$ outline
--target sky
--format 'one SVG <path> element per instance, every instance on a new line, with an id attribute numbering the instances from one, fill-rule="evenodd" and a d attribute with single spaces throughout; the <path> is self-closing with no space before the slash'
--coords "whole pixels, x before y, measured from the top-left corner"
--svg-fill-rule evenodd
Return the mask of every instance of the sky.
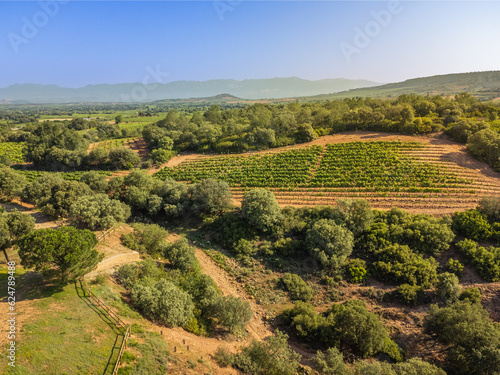
<path id="1" fill-rule="evenodd" d="M 148 83 L 187 80 L 234 79 L 239 80 L 294 76 L 311 80 L 331 78 L 365 79 L 382 83 L 396 82 L 412 78 L 441 74 L 493 70 L 500 70 L 500 1 L 261 1 L 239 0 L 175 1 L 49 1 L 40 2 L 22 1 L 0 1 L 0 87 L 21 83 L 52 84 L 67 87 L 81 87 L 88 84 L 141 82 Z"/>

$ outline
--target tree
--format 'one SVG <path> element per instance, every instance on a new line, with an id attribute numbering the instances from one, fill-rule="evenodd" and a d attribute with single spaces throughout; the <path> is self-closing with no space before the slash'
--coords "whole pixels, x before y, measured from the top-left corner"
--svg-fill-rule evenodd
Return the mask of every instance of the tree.
<path id="1" fill-rule="evenodd" d="M 171 244 L 166 244 L 163 255 L 167 259 L 168 259 L 174 269 L 177 269 L 184 273 L 191 271 L 195 271 L 199 270 L 199 264 L 195 254 L 194 248 L 189 245 L 187 239 L 182 238 Z"/>
<path id="2" fill-rule="evenodd" d="M 35 268 L 36 271 L 48 272 L 53 267 L 63 283 L 76 279 L 93 270 L 104 256 L 94 249 L 97 244 L 97 240 L 95 234 L 88 230 L 79 230 L 73 227 L 63 227 L 56 229 L 42 229 L 36 230 L 24 236 L 18 241 L 19 253 L 22 265 L 28 268 Z"/>
<path id="3" fill-rule="evenodd" d="M 137 153 L 130 149 L 122 147 L 123 148 L 118 148 L 112 149 L 109 153 L 109 158 L 111 166 L 117 169 L 130 169 L 138 165 L 140 161 L 140 158 Z"/>
<path id="4" fill-rule="evenodd" d="M 263 232 L 272 231 L 276 226 L 282 222 L 283 218 L 280 207 L 275 198 L 274 194 L 270 191 L 266 189 L 254 189 L 245 194 L 243 199 L 241 208 L 242 212 L 242 216 L 246 219 L 251 226 Z"/>
<path id="5" fill-rule="evenodd" d="M 2 166 L 0 169 L 0 197 L 1 199 L 9 201 L 16 197 L 20 196 L 27 183 L 26 177 L 16 172 L 10 168 Z"/>
<path id="6" fill-rule="evenodd" d="M 438 275 L 438 282 L 436 288 L 436 292 L 439 299 L 444 302 L 449 303 L 455 302 L 459 299 L 461 289 L 459 285 L 459 280 L 457 276 L 451 273 L 447 272 L 442 274 Z"/>
<path id="7" fill-rule="evenodd" d="M 80 181 L 88 185 L 93 192 L 98 193 L 105 193 L 108 189 L 108 183 L 107 179 L 105 175 L 97 172 L 98 171 L 90 171 L 85 173 L 81 176 Z"/>
<path id="8" fill-rule="evenodd" d="M 189 193 L 193 206 L 194 211 L 212 216 L 221 214 L 222 212 L 230 207 L 230 202 L 232 197 L 231 192 L 227 183 L 223 181 L 217 181 L 213 179 L 205 179 L 200 182 L 195 184 L 189 188 Z"/>
<path id="9" fill-rule="evenodd" d="M 295 138 L 298 143 L 303 143 L 312 141 L 318 137 L 317 133 L 316 133 L 311 125 L 311 124 L 306 123 L 308 124 L 300 124 L 295 134 Z"/>
<path id="10" fill-rule="evenodd" d="M 135 306 L 144 313 L 148 317 L 170 327 L 185 326 L 193 316 L 193 311 L 194 305 L 189 294 L 185 292 L 166 279 L 160 279 L 158 282 L 150 279 L 143 279 L 134 285 L 131 292 L 132 300 Z"/>
<path id="11" fill-rule="evenodd" d="M 335 216 L 339 218 L 355 236 L 358 236 L 365 231 L 368 230 L 373 222 L 374 215 L 369 202 L 363 199 L 350 200 L 346 199 L 339 199 L 336 203 L 337 205 L 334 212 Z"/>
<path id="12" fill-rule="evenodd" d="M 123 116 L 121 115 L 117 115 L 115 118 L 115 122 L 116 124 L 120 124 L 123 120 Z"/>
<path id="13" fill-rule="evenodd" d="M 53 217 L 66 217 L 69 213 L 71 205 L 80 197 L 93 194 L 92 190 L 84 183 L 77 181 L 68 181 L 64 180 L 59 176 L 52 176 L 43 176 L 27 185 L 22 194 L 22 200 L 30 203 L 34 203 L 46 214 Z"/>
<path id="14" fill-rule="evenodd" d="M 307 246 L 313 255 L 318 258 L 325 267 L 337 268 L 343 265 L 348 256 L 352 253 L 354 238 L 353 234 L 346 228 L 335 223 L 335 221 L 330 219 L 322 219 L 315 222 L 311 229 L 307 230 L 306 241 Z"/>
<path id="15" fill-rule="evenodd" d="M 500 369 L 500 326 L 491 319 L 480 303 L 471 304 L 468 300 L 457 302 L 441 309 L 436 305 L 432 305 L 428 315 L 425 320 L 425 326 L 427 331 L 436 335 L 438 340 L 448 346 L 447 353 L 447 366 L 451 373 L 459 375 L 497 375 Z"/>
<path id="16" fill-rule="evenodd" d="M 99 194 L 95 195 L 83 196 L 79 198 L 71 205 L 68 217 L 75 225 L 84 227 L 93 230 L 107 229 L 119 222 L 123 222 L 127 220 L 131 213 L 130 207 L 124 203 L 117 200 L 111 199 L 105 194 Z"/>
<path id="17" fill-rule="evenodd" d="M 35 219 L 30 215 L 22 213 L 16 210 L 8 213 L 1 208 L 0 217 L 0 248 L 4 253 L 6 260 L 9 261 L 7 254 L 6 249 L 14 245 L 18 239 L 32 231 L 35 224 Z"/>

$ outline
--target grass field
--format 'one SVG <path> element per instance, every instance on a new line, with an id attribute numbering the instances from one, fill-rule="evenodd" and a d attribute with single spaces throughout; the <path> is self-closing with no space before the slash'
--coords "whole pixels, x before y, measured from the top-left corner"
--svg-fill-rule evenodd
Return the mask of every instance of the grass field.
<path id="1" fill-rule="evenodd" d="M 249 155 L 198 157 L 193 160 L 187 160 L 172 168 L 165 168 L 154 175 L 161 179 L 169 178 L 193 183 L 205 178 L 213 178 L 228 181 L 236 201 L 241 200 L 246 189 L 258 187 L 267 187 L 274 192 L 281 205 L 320 205 L 334 204 L 338 198 L 366 198 L 377 208 L 390 208 L 394 206 L 422 211 L 439 209 L 444 213 L 475 206 L 481 196 L 500 194 L 500 184 L 498 179 L 487 177 L 476 170 L 465 167 L 455 160 L 455 155 L 442 145 L 408 141 L 360 141 L 308 146 L 280 152 L 274 151 Z"/>
<path id="2" fill-rule="evenodd" d="M 25 272 L 18 267 L 16 278 L 16 285 L 18 301 L 16 305 L 18 327 L 19 331 L 16 340 L 16 367 L 7 372 L 4 367 L 3 373 L 20 374 L 111 374 L 117 354 L 116 347 L 121 344 L 120 337 L 115 328 L 110 326 L 104 317 L 91 307 L 81 291 L 76 289 L 74 284 L 68 285 L 61 289 L 52 285 L 44 285 L 43 280 L 40 275 L 30 272 Z M 2 268 L 0 273 L 2 281 L 5 277 L 6 268 Z M 6 361 L 1 361 L 4 366 Z"/>

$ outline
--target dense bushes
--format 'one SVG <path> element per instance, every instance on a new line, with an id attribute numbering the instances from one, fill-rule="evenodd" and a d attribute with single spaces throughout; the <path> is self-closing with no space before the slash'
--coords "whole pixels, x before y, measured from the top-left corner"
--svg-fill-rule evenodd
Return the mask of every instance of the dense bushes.
<path id="1" fill-rule="evenodd" d="M 313 255 L 321 262 L 324 267 L 331 268 L 338 268 L 344 264 L 348 256 L 352 253 L 354 237 L 352 233 L 347 229 L 337 224 L 334 220 L 328 219 L 322 219 L 317 221 L 307 233 L 306 238 L 306 244 Z"/>
<path id="2" fill-rule="evenodd" d="M 486 280 L 491 282 L 500 281 L 500 248 L 494 247 L 484 248 L 486 247 L 478 247 L 477 243 L 471 240 L 466 239 L 457 243 L 456 245 L 459 251 L 477 270 L 480 275 Z"/>
<path id="3" fill-rule="evenodd" d="M 374 275 L 382 280 L 393 283 L 402 284 L 418 285 L 427 288 L 435 284 L 437 277 L 437 263 L 432 257 L 425 259 L 412 251 L 408 246 L 396 244 L 374 251 L 373 255 L 376 260 L 372 265 Z"/>
<path id="4" fill-rule="evenodd" d="M 217 326 L 239 335 L 253 315 L 249 303 L 239 298 L 221 296 L 214 282 L 209 276 L 202 274 L 193 249 L 184 238 L 170 244 L 164 240 L 165 231 L 155 225 L 140 225 L 134 234 L 125 236 L 125 240 L 142 251 L 146 251 L 155 257 L 162 255 L 169 262 L 158 265 L 153 261 L 146 261 L 136 265 L 124 265 L 117 270 L 117 278 L 127 289 L 131 289 L 133 302 L 145 315 L 164 324 L 174 326 L 182 326 L 186 329 L 198 335 L 206 335 L 213 331 Z M 163 296 L 170 296 L 177 293 L 183 298 L 176 300 L 163 300 Z M 169 311 L 174 318 L 169 318 L 164 311 Z"/>
<path id="5" fill-rule="evenodd" d="M 472 240 L 478 241 L 487 240 L 492 234 L 492 229 L 487 219 L 487 216 L 482 214 L 476 210 L 469 210 L 464 212 L 457 212 L 453 217 L 453 226 L 456 231 L 468 238 Z"/>
<path id="6" fill-rule="evenodd" d="M 293 309 L 287 310 L 283 313 L 284 321 L 292 327 L 297 335 L 313 343 L 334 347 L 365 357 L 369 357 L 381 352 L 385 352 L 395 360 L 401 360 L 402 358 L 396 345 L 390 339 L 387 331 L 376 315 L 368 311 L 364 302 L 357 300 L 350 300 L 342 304 L 335 304 L 323 314 L 318 314 L 311 305 L 297 301 Z"/>
<path id="7" fill-rule="evenodd" d="M 186 325 L 193 316 L 194 305 L 189 294 L 183 291 L 171 282 L 165 279 L 161 279 L 156 281 L 146 278 L 134 284 L 131 291 L 132 302 L 144 315 L 165 325 L 173 327 Z"/>
<path id="8" fill-rule="evenodd" d="M 433 305 L 426 319 L 425 325 L 427 330 L 436 335 L 438 340 L 448 346 L 447 353 L 447 367 L 452 374 L 477 375 L 496 375 L 500 369 L 500 326 L 489 318 L 488 314 L 479 303 L 473 304 L 467 301 L 462 301 L 443 308 Z"/>
<path id="9" fill-rule="evenodd" d="M 222 366 L 232 366 L 240 370 L 245 374 L 252 375 L 259 375 L 263 374 L 270 375 L 293 375 L 297 373 L 301 356 L 290 348 L 287 341 L 288 335 L 276 330 L 276 334 L 268 337 L 262 342 L 254 341 L 248 346 L 243 348 L 238 354 L 231 354 L 220 348 L 218 350 L 215 356 L 218 363 Z"/>
<path id="10" fill-rule="evenodd" d="M 281 282 L 284 287 L 289 293 L 292 300 L 300 300 L 306 302 L 312 299 L 314 295 L 314 291 L 300 276 L 295 274 L 285 273 L 281 279 Z"/>
<path id="11" fill-rule="evenodd" d="M 85 195 L 79 198 L 70 206 L 70 210 L 68 216 L 72 223 L 77 226 L 81 226 L 92 230 L 105 229 L 112 227 L 115 224 L 119 222 L 125 222 L 131 214 L 130 207 L 124 203 L 117 200 L 111 199 L 105 194 L 97 194 L 95 195 Z"/>

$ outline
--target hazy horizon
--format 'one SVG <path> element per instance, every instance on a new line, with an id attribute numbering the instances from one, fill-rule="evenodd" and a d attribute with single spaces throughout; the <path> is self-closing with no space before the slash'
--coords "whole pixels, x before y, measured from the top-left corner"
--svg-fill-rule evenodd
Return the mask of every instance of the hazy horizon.
<path id="1" fill-rule="evenodd" d="M 0 32 L 2 36 L 0 61 L 4 73 L 0 76 L 0 87 L 26 83 L 51 84 L 71 88 L 83 87 L 90 84 L 143 83 L 167 83 L 177 81 L 206 81 L 216 79 L 232 79 L 236 80 L 296 77 L 312 81 L 342 78 L 388 83 L 435 75 L 497 70 L 500 57 L 500 42 L 496 37 L 500 28 L 496 18 L 500 10 L 500 2 L 450 1 L 445 2 L 395 1 L 354 1 L 284 2 L 215 0 L 211 1 L 156 1 L 134 2 L 130 1 L 36 2 L 0 2 L 1 17 Z"/>

